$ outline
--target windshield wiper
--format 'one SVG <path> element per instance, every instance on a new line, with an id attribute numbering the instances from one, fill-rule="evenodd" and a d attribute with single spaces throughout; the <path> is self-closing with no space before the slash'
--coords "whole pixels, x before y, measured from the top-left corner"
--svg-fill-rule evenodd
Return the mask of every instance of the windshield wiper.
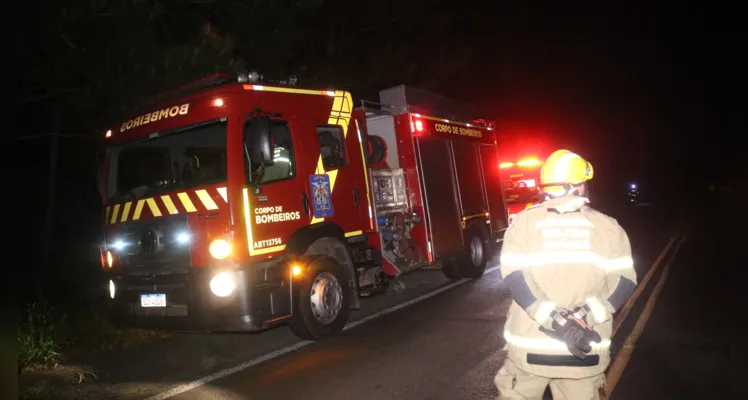
<path id="1" fill-rule="evenodd" d="M 141 197 L 145 197 L 153 194 L 157 191 L 159 192 L 179 186 L 176 182 L 164 181 L 158 181 L 150 185 L 141 185 L 133 187 L 123 194 L 119 192 L 109 200 L 123 200 L 129 197 L 133 200 L 135 200 Z M 136 195 L 136 191 L 138 192 L 142 192 L 141 196 Z"/>
<path id="2" fill-rule="evenodd" d="M 132 197 L 132 200 L 135 200 L 139 197 L 135 195 L 135 191 L 142 188 L 145 188 L 146 192 L 150 187 L 148 186 L 143 185 L 139 186 L 133 187 L 129 189 L 124 193 L 121 192 L 123 191 L 118 191 L 115 195 L 108 199 L 108 201 L 112 201 L 123 200 L 128 197 Z"/>

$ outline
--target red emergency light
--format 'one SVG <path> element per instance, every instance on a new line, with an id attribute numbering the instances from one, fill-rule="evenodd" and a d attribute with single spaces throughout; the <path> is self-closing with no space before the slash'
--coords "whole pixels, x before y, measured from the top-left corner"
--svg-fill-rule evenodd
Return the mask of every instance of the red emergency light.
<path id="1" fill-rule="evenodd" d="M 423 121 L 420 119 L 413 119 L 411 122 L 411 132 L 414 133 L 418 132 L 420 133 L 424 132 L 424 128 Z"/>
<path id="2" fill-rule="evenodd" d="M 536 158 L 527 158 L 521 160 L 517 162 L 517 165 L 523 167 L 533 167 L 541 165 L 542 163 L 543 162 Z"/>
<path id="3" fill-rule="evenodd" d="M 415 121 L 415 128 L 417 132 L 423 132 L 424 129 L 422 119 L 421 121 L 420 119 Z"/>
<path id="4" fill-rule="evenodd" d="M 511 162 L 503 162 L 498 166 L 502 169 L 510 168 L 514 166 L 523 167 L 536 167 L 542 165 L 543 162 L 537 158 L 533 157 L 529 157 L 531 158 L 526 158 L 522 159 L 515 163 Z"/>

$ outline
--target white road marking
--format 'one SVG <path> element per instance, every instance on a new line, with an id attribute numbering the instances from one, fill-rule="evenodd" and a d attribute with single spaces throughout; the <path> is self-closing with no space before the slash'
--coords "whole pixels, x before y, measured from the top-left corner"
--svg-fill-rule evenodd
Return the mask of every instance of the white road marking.
<path id="1" fill-rule="evenodd" d="M 189 383 L 175 387 L 167 391 L 157 394 L 146 399 L 147 400 L 161 400 L 173 397 L 206 384 L 213 381 L 267 361 L 277 358 L 283 355 L 297 350 L 317 342 L 313 341 L 301 341 L 294 344 L 241 363 L 233 367 L 222 370 Z M 471 279 L 461 279 L 428 293 L 386 309 L 349 323 L 343 328 L 343 332 L 349 330 L 355 327 L 429 298 L 471 281 Z M 499 265 L 486 269 L 485 274 L 493 272 L 499 269 Z"/>

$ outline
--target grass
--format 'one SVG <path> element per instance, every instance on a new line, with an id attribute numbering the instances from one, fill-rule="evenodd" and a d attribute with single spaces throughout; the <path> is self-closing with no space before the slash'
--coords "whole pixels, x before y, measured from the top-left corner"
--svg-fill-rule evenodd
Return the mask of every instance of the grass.
<path id="1" fill-rule="evenodd" d="M 40 365 L 45 366 L 56 365 L 60 359 L 61 354 L 57 351 L 61 348 L 59 339 L 55 338 L 56 329 L 58 326 L 57 322 L 64 323 L 64 318 L 60 318 L 55 314 L 54 310 L 37 303 L 32 303 L 26 308 L 24 317 L 19 325 L 17 336 L 19 344 L 18 365 L 19 372 L 30 365 Z"/>
<path id="2" fill-rule="evenodd" d="M 20 322 L 17 335 L 19 347 L 18 364 L 19 375 L 25 369 L 55 368 L 67 355 L 80 352 L 84 353 L 100 349 L 109 349 L 135 345 L 147 341 L 167 337 L 167 332 L 146 329 L 118 328 L 113 325 L 111 319 L 111 310 L 107 302 L 91 302 L 85 307 L 78 307 L 63 313 L 59 308 L 47 306 L 43 301 L 27 305 Z"/>
<path id="3" fill-rule="evenodd" d="M 97 385 L 84 383 L 98 380 L 97 373 L 85 362 L 86 356 L 100 349 L 110 349 L 137 345 L 143 342 L 166 337 L 167 332 L 147 329 L 118 328 L 112 324 L 110 303 L 99 299 L 90 299 L 81 304 L 67 307 L 64 312 L 60 307 L 50 307 L 43 301 L 29 304 L 20 315 L 17 337 L 18 341 L 18 398 L 43 400 L 50 399 L 98 398 Z"/>

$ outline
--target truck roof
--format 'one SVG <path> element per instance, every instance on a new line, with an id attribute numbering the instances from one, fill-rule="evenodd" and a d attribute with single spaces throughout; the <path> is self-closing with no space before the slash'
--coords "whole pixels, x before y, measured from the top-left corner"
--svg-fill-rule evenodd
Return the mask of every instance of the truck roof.
<path id="1" fill-rule="evenodd" d="M 380 102 L 385 105 L 391 106 L 396 114 L 413 113 L 436 116 L 450 120 L 470 122 L 471 121 L 480 121 L 484 118 L 476 106 L 468 102 L 458 100 L 441 95 L 422 89 L 402 84 L 391 88 L 381 90 L 379 94 Z"/>

